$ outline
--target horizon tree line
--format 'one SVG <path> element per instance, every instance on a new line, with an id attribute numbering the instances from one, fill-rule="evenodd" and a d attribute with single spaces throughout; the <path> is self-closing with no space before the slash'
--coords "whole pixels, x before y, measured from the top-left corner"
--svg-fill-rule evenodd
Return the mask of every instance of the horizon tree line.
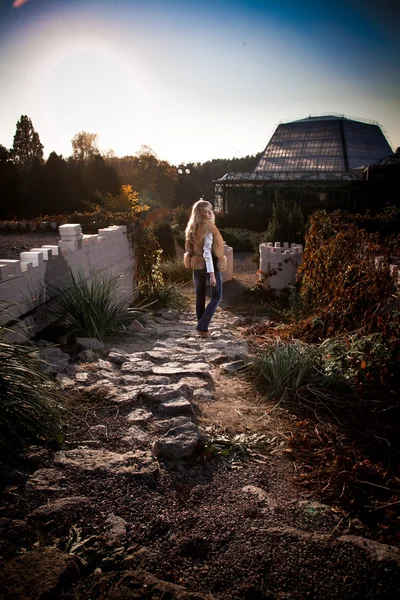
<path id="1" fill-rule="evenodd" d="M 189 206 L 202 197 L 212 202 L 212 181 L 219 178 L 228 171 L 248 171 L 253 169 L 259 155 L 228 159 L 215 159 L 201 163 L 188 163 L 184 166 L 189 170 L 189 174 L 180 175 L 179 165 L 171 165 L 168 161 L 159 159 L 150 147 L 144 145 L 137 154 L 120 157 L 115 156 L 113 152 L 105 154 L 98 149 L 98 134 L 81 131 L 71 139 L 72 153 L 67 159 L 53 151 L 45 161 L 39 135 L 28 116 L 22 115 L 17 123 L 12 148 L 8 149 L 0 143 L 0 219 L 19 219 L 71 213 L 75 211 L 85 211 L 89 205 L 98 204 L 98 194 L 119 195 L 122 185 L 130 185 L 139 195 L 141 201 L 152 206 L 161 206 L 172 208 L 180 205 Z"/>

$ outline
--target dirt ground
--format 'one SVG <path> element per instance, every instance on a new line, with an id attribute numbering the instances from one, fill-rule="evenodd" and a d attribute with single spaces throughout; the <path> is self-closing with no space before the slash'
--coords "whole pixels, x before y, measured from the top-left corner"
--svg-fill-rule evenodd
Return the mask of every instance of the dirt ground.
<path id="1" fill-rule="evenodd" d="M 136 477 L 92 472 L 84 474 L 68 467 L 64 468 L 65 485 L 74 497 L 91 498 L 78 517 L 68 516 L 38 523 L 26 517 L 45 503 L 65 495 L 65 491 L 44 492 L 30 489 L 24 473 L 9 474 L 0 496 L 0 569 L 34 548 L 55 548 L 67 554 L 72 541 L 89 540 L 90 552 L 79 556 L 87 560 L 80 577 L 65 581 L 55 597 L 65 600 L 141 598 L 181 598 L 197 600 L 211 596 L 217 600 L 332 599 L 393 599 L 400 596 L 399 571 L 376 559 L 367 558 L 366 551 L 341 538 L 367 534 L 362 525 L 335 506 L 319 505 L 315 493 L 301 485 L 288 443 L 297 420 L 263 395 L 243 376 L 226 376 L 214 368 L 215 401 L 202 404 L 198 416 L 198 424 L 214 438 L 214 443 L 190 460 L 176 462 L 160 461 L 158 472 L 151 477 Z M 71 393 L 64 411 L 66 426 L 65 447 L 78 447 L 90 442 L 89 427 L 106 424 L 108 433 L 107 448 L 113 451 L 128 451 L 129 447 L 121 443 L 119 432 L 124 414 L 105 401 Z M 258 278 L 251 253 L 237 253 L 235 257 L 234 279 L 225 285 L 221 313 L 251 321 L 262 317 L 253 309 L 246 310 L 245 294 Z M 147 582 L 134 590 L 127 578 L 143 570 L 162 581 L 185 587 L 188 596 L 174 588 L 174 592 L 144 592 Z M 104 546 L 105 524 L 111 515 L 118 515 L 126 524 L 126 537 L 119 547 Z M 52 468 L 52 449 L 34 453 L 29 469 Z M 218 448 L 231 447 L 238 448 L 235 460 L 225 460 Z M 193 287 L 188 283 L 184 291 L 193 302 Z M 237 337 L 244 336 L 246 325 L 234 332 Z M 8 253 L 21 244 L 9 241 Z M 5 595 L 10 599 L 30 597 Z M 44 243 L 53 243 L 49 235 Z M 244 445 L 251 451 L 241 452 Z"/>

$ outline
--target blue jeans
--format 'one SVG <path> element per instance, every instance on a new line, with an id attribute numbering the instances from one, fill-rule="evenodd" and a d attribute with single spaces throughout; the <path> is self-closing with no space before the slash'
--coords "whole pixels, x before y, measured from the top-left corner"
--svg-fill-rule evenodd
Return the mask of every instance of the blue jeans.
<path id="1" fill-rule="evenodd" d="M 209 274 L 207 274 L 206 269 L 193 270 L 193 279 L 196 291 L 196 312 L 198 323 L 197 330 L 204 332 L 208 332 L 208 327 L 217 307 L 222 299 L 222 277 L 220 271 L 215 271 L 216 286 L 211 286 L 211 299 L 207 306 L 205 306 L 206 300 L 206 291 L 207 283 L 209 283 Z"/>

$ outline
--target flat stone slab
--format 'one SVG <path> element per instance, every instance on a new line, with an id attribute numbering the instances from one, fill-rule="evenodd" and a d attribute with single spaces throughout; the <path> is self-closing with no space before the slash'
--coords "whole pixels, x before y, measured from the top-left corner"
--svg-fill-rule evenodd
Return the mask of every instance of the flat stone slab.
<path id="1" fill-rule="evenodd" d="M 193 392 L 198 389 L 210 389 L 210 387 L 213 387 L 212 381 L 198 377 L 188 375 L 190 376 L 182 378 L 178 381 L 182 384 L 186 384 L 191 388 Z"/>
<path id="2" fill-rule="evenodd" d="M 197 426 L 190 422 L 189 422 L 177 427 L 169 429 L 163 436 L 154 443 L 153 448 L 153 454 L 157 457 L 163 457 L 176 460 L 192 456 L 201 440 L 201 436 Z"/>
<path id="3" fill-rule="evenodd" d="M 90 498 L 83 496 L 73 496 L 66 498 L 60 498 L 37 508 L 28 515 L 28 519 L 39 521 L 47 521 L 51 519 L 65 520 L 70 515 L 81 511 L 87 508 L 90 504 Z"/>
<path id="4" fill-rule="evenodd" d="M 160 404 L 158 408 L 158 413 L 161 415 L 171 416 L 186 415 L 193 415 L 193 408 L 191 404 L 187 399 L 183 397 L 173 399 L 169 400 Z"/>
<path id="5" fill-rule="evenodd" d="M 50 492 L 63 490 L 67 488 L 67 480 L 64 474 L 57 469 L 49 468 L 44 468 L 36 471 L 28 478 L 27 487 L 37 490 Z"/>
<path id="6" fill-rule="evenodd" d="M 156 375 L 161 375 L 177 377 L 182 377 L 191 375 L 201 377 L 206 377 L 211 378 L 211 375 L 208 364 L 199 362 L 200 363 L 195 363 L 181 364 L 178 366 L 173 363 L 171 363 L 161 366 L 154 366 L 152 372 Z"/>
<path id="7" fill-rule="evenodd" d="M 152 473 L 155 468 L 154 459 L 150 452 L 142 451 L 138 450 L 121 454 L 101 449 L 82 448 L 65 451 L 56 452 L 54 459 L 56 465 L 72 467 L 83 471 L 94 472 L 107 472 L 111 474 L 139 474 Z"/>
<path id="8" fill-rule="evenodd" d="M 191 416 L 178 416 L 172 418 L 156 422 L 155 425 L 158 432 L 165 433 L 173 428 L 179 427 L 186 424 L 191 421 Z"/>
<path id="9" fill-rule="evenodd" d="M 188 385 L 178 382 L 178 383 L 166 385 L 156 385 L 143 387 L 139 393 L 139 397 L 142 397 L 148 400 L 159 402 L 163 402 L 169 400 L 178 396 L 191 397 L 192 393 L 191 389 Z"/>
<path id="10" fill-rule="evenodd" d="M 139 360 L 134 362 L 129 360 L 121 365 L 121 373 L 126 374 L 150 374 L 154 373 L 154 363 L 144 360 Z"/>
<path id="11" fill-rule="evenodd" d="M 153 417 L 152 413 L 144 409 L 139 408 L 134 410 L 127 416 L 127 419 L 128 423 L 137 424 L 135 425 L 144 424 L 150 421 Z"/>

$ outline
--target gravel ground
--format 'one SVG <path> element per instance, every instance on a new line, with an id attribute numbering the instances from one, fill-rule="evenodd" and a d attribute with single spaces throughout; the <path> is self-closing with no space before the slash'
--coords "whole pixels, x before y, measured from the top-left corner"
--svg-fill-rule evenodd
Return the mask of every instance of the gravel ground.
<path id="1" fill-rule="evenodd" d="M 333 507 L 316 508 L 297 481 L 289 450 L 285 452 L 285 442 L 295 424 L 288 414 L 277 410 L 270 414 L 271 404 L 260 402 L 251 386 L 240 379 L 219 375 L 216 369 L 217 401 L 201 407 L 201 419 L 206 426 L 215 422 L 222 433 L 252 433 L 257 430 L 270 437 L 277 452 L 270 455 L 271 447 L 257 461 L 239 462 L 229 469 L 224 462 L 204 453 L 189 461 L 175 464 L 161 461 L 158 473 L 143 479 L 95 472 L 87 473 L 66 467 L 62 472 L 72 495 L 90 497 L 90 504 L 77 521 L 70 521 L 67 515 L 38 527 L 28 521 L 28 527 L 21 526 L 29 512 L 49 501 L 49 494 L 26 487 L 24 476 L 17 474 L 0 495 L 0 567 L 13 557 L 31 548 L 39 538 L 41 545 L 65 548 L 73 523 L 83 539 L 104 534 L 106 517 L 112 512 L 128 522 L 123 562 L 107 570 L 83 577 L 57 595 L 62 600 L 77 600 L 140 597 L 116 592 L 113 586 L 130 570 L 143 569 L 161 579 L 181 585 L 195 594 L 211 594 L 217 600 L 275 600 L 279 599 L 350 600 L 393 600 L 400 597 L 400 559 L 383 560 L 354 545 L 340 541 L 341 534 L 368 535 L 357 523 Z M 120 439 L 126 415 L 103 401 L 71 394 L 66 410 L 66 448 L 88 444 L 89 427 L 98 424 L 106 425 L 109 437 L 103 445 L 110 450 L 126 451 L 130 449 Z M 57 235 L 43 234 L 20 236 L 1 234 L 0 239 L 0 257 L 17 258 L 20 251 L 60 241 Z M 224 286 L 225 304 L 246 288 L 246 281 L 256 280 L 256 266 L 251 260 L 251 253 L 237 253 L 235 257 L 235 278 Z M 52 452 L 45 452 L 35 461 L 34 469 L 52 467 Z M 5 527 L 10 520 L 21 528 L 12 535 L 7 535 Z M 55 491 L 50 496 L 52 500 L 65 495 L 64 491 Z"/>
<path id="2" fill-rule="evenodd" d="M 58 234 L 50 233 L 29 233 L 25 234 L 5 233 L 0 233 L 0 259 L 12 259 L 19 260 L 21 252 L 29 251 L 32 248 L 36 248 L 45 245 L 58 245 L 61 238 Z"/>

